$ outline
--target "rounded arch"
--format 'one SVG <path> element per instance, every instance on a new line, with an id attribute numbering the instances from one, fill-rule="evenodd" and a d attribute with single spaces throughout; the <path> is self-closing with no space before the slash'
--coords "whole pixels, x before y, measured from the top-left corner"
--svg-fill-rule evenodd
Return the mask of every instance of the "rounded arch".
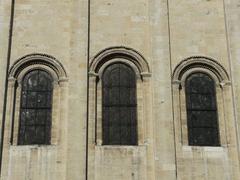
<path id="1" fill-rule="evenodd" d="M 148 64 L 144 57 L 141 54 L 134 50 L 130 48 L 120 46 L 118 47 L 112 47 L 105 49 L 101 51 L 95 56 L 93 58 L 91 61 L 90 66 L 90 72 L 98 74 L 102 66 L 108 61 L 113 59 L 120 58 L 124 59 L 128 61 L 132 64 L 136 66 L 137 69 L 141 75 L 148 74 L 150 74 L 150 69 Z"/>
<path id="2" fill-rule="evenodd" d="M 12 66 L 9 72 L 9 78 L 17 78 L 22 71 L 26 68 L 30 66 L 34 66 L 35 69 L 38 65 L 39 65 L 41 69 L 43 65 L 44 66 L 47 68 L 49 68 L 54 71 L 59 81 L 60 80 L 66 80 L 67 78 L 67 74 L 63 66 L 57 59 L 52 56 L 46 54 L 34 53 L 35 54 L 30 54 L 22 57 L 15 62 Z"/>
<path id="3" fill-rule="evenodd" d="M 191 56 L 193 57 L 189 57 L 180 62 L 176 67 L 173 73 L 173 82 L 175 83 L 179 83 L 183 81 L 184 77 L 188 77 L 185 75 L 187 74 L 199 71 L 200 72 L 204 72 L 208 74 L 212 74 L 216 77 L 220 84 L 221 83 L 225 83 L 223 84 L 229 83 L 229 77 L 227 72 L 221 64 L 220 64 L 215 60 L 211 58 L 202 56 Z"/>

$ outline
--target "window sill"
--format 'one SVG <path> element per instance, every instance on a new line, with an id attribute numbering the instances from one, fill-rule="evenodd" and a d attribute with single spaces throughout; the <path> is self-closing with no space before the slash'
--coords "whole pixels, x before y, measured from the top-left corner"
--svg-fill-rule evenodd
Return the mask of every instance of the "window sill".
<path id="1" fill-rule="evenodd" d="M 148 146 L 145 145 L 96 145 L 96 148 L 105 149 L 131 149 L 144 148 Z"/>
<path id="2" fill-rule="evenodd" d="M 222 145 L 223 146 L 195 146 L 183 145 L 182 147 L 183 151 L 190 151 L 188 152 L 196 151 L 211 152 L 223 152 L 226 147 Z"/>
<path id="3" fill-rule="evenodd" d="M 53 149 L 54 149 L 58 146 L 54 145 L 12 145 L 11 144 L 10 149 L 15 150 L 35 150 L 40 149 L 38 150 L 43 149 L 50 149 L 48 150 Z"/>

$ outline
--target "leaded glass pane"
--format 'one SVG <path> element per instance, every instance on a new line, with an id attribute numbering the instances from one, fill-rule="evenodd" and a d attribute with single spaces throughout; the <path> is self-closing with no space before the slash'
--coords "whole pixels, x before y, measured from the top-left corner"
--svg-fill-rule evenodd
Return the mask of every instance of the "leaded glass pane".
<path id="1" fill-rule="evenodd" d="M 45 109 L 41 110 L 37 110 L 36 114 L 35 123 L 37 125 L 45 125 L 46 123 L 48 110 L 43 110 Z"/>
<path id="2" fill-rule="evenodd" d="M 25 109 L 26 108 L 35 108 L 37 105 L 37 92 L 35 91 L 26 91 L 27 97 L 27 101 Z"/>
<path id="3" fill-rule="evenodd" d="M 103 144 L 108 145 L 137 145 L 137 140 L 136 106 L 136 79 L 134 71 L 128 66 L 124 64 L 120 63 L 116 63 L 106 68 L 103 75 Z"/>
<path id="4" fill-rule="evenodd" d="M 217 111 L 216 100 L 215 84 L 214 80 L 207 75 L 203 73 L 194 73 L 187 78 L 186 83 L 186 97 L 187 109 L 188 137 L 190 145 L 203 146 L 220 146 L 219 136 Z"/>
<path id="5" fill-rule="evenodd" d="M 52 102 L 53 82 L 52 77 L 46 72 L 42 70 L 33 70 L 25 75 L 22 84 L 21 102 L 20 117 L 20 123 L 19 134 L 18 145 L 44 144 L 50 144 L 51 124 L 51 116 Z"/>
<path id="6" fill-rule="evenodd" d="M 21 114 L 21 124 L 25 123 L 23 124 L 27 125 L 34 125 L 35 123 L 36 110 L 34 109 L 22 109 Z"/>

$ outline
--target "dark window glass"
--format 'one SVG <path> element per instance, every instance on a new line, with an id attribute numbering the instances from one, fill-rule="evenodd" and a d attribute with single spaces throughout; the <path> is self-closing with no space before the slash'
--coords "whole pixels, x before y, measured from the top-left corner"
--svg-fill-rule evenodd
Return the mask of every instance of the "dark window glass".
<path id="1" fill-rule="evenodd" d="M 108 145 L 137 145 L 137 135 L 136 112 L 137 105 L 136 102 L 136 79 L 135 72 L 128 66 L 124 64 L 120 63 L 116 63 L 111 65 L 106 68 L 103 75 L 103 144 Z"/>
<path id="2" fill-rule="evenodd" d="M 53 82 L 52 78 L 47 72 L 40 70 L 33 70 L 25 75 L 22 82 L 21 102 L 20 111 L 20 122 L 18 144 L 20 145 L 43 144 L 50 144 L 51 132 L 51 118 L 52 102 Z"/>
<path id="3" fill-rule="evenodd" d="M 218 122 L 217 109 L 216 100 L 215 83 L 213 79 L 206 74 L 202 73 L 194 73 L 187 78 L 186 83 L 186 95 L 187 109 L 187 113 L 188 133 L 189 145 L 204 146 L 219 146 L 220 144 L 219 139 Z"/>

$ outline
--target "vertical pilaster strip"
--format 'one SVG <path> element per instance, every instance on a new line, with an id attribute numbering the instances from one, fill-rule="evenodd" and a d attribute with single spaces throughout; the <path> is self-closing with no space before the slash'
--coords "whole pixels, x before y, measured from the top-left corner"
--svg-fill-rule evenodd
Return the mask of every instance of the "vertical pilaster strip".
<path id="1" fill-rule="evenodd" d="M 88 0 L 88 32 L 87 53 L 87 107 L 86 124 L 86 165 L 85 170 L 86 168 L 85 174 L 86 180 L 88 180 L 88 137 L 89 129 L 88 131 L 89 125 L 89 73 L 88 75 L 90 68 L 90 26 L 91 18 L 90 20 L 91 16 L 90 17 L 91 10 L 90 12 L 91 5 L 90 7 L 91 0 Z"/>
<path id="2" fill-rule="evenodd" d="M 227 49 L 229 65 L 230 70 L 229 75 L 230 75 L 230 79 L 232 83 L 231 89 L 232 93 L 233 110 L 234 117 L 234 121 L 236 129 L 237 148 L 238 152 L 238 159 L 240 163 L 240 149 L 239 138 L 240 138 L 238 134 L 239 130 L 239 129 L 238 125 L 237 120 L 236 105 L 235 92 L 233 88 L 234 84 L 235 84 L 234 81 L 236 80 L 234 80 L 232 72 L 233 72 L 233 65 L 231 59 L 232 61 L 230 50 L 230 43 L 228 27 L 228 21 L 226 11 L 226 5 L 225 0 L 223 0 L 224 15 L 225 27 L 226 39 L 227 45 Z M 239 167 L 240 169 L 240 166 Z"/>
<path id="3" fill-rule="evenodd" d="M 174 98 L 173 85 L 171 85 L 171 92 L 172 96 L 171 96 L 173 116 L 173 122 L 172 122 L 174 137 L 174 141 L 175 157 L 175 167 L 176 167 L 175 169 L 176 179 L 178 178 L 178 174 L 176 173 L 178 173 L 177 162 L 178 164 L 177 160 L 177 156 L 176 141 L 176 137 L 175 124 L 174 119 L 175 121 L 174 108 Z M 171 39 L 171 35 L 170 18 L 170 9 L 169 0 L 167 0 L 167 6 L 168 22 L 168 28 L 169 44 L 169 53 L 170 67 L 169 65 L 170 69 L 170 77 L 172 77 L 173 70 L 172 69 L 172 56 L 171 52 L 172 54 Z"/>
<path id="4" fill-rule="evenodd" d="M 14 15 L 15 4 L 15 0 L 12 0 L 11 3 L 11 13 L 10 17 L 9 32 L 8 48 L 7 57 L 6 75 L 5 78 L 4 96 L 3 112 L 2 119 L 2 125 L 1 138 L 0 155 L 0 174 L 1 176 L 2 168 L 2 161 L 4 138 L 4 131 L 6 115 L 7 100 L 8 90 L 8 75 L 10 63 L 11 56 L 12 40 L 13 29 Z"/>

